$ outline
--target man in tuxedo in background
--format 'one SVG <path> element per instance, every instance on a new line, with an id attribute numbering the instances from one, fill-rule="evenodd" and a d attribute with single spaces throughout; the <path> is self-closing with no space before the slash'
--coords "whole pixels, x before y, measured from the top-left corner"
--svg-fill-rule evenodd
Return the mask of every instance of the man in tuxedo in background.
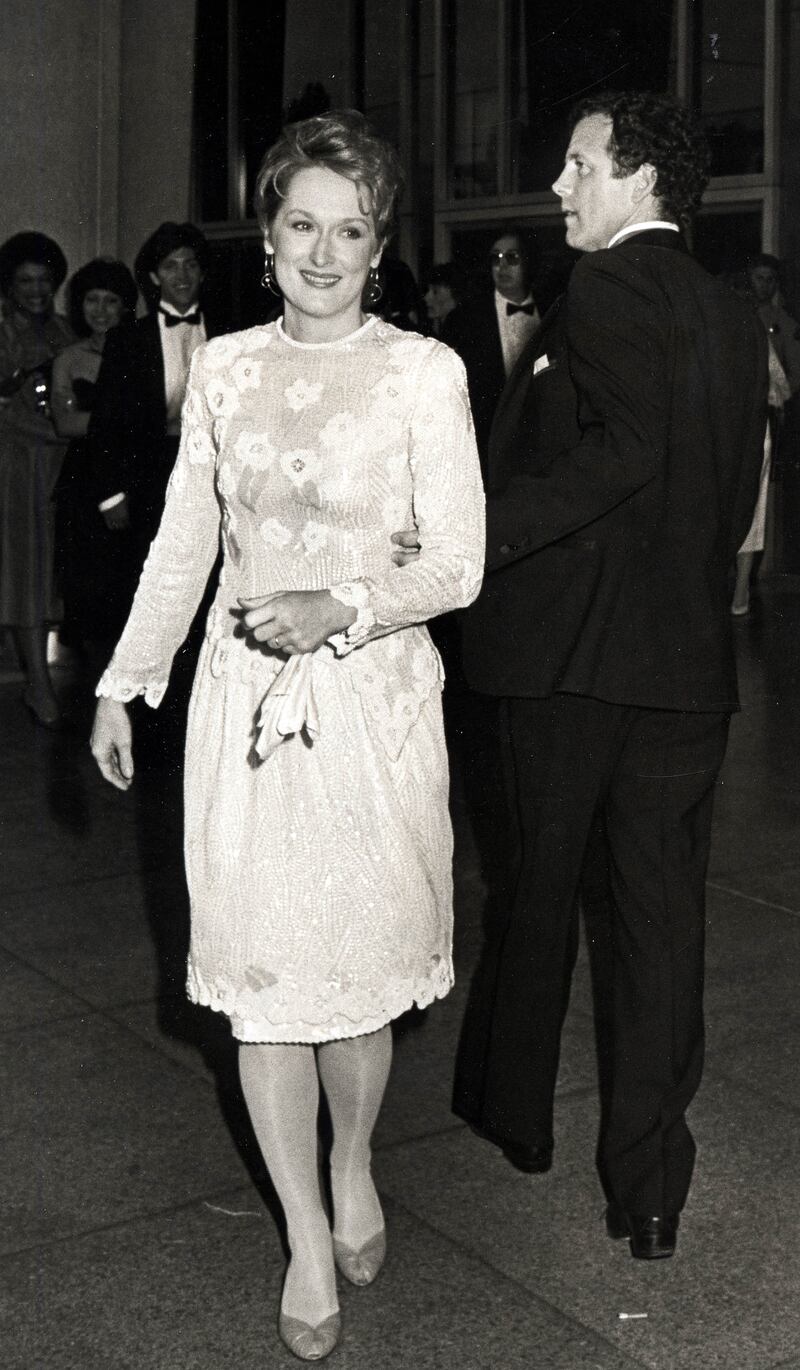
<path id="1" fill-rule="evenodd" d="M 610 1080 L 598 1151 L 610 1237 L 628 1237 L 634 1257 L 671 1257 L 696 1151 L 684 1114 L 700 1082 L 703 1054 L 704 895 L 714 789 L 738 692 L 728 610 L 728 573 L 752 516 L 761 464 L 767 390 L 766 338 L 751 306 L 705 272 L 688 254 L 682 231 L 697 207 L 707 178 L 708 152 L 688 113 L 666 96 L 634 92 L 599 96 L 578 108 L 563 170 L 556 183 L 569 245 L 583 252 L 567 288 L 519 358 L 494 419 L 488 461 L 487 574 L 482 595 L 465 618 L 464 665 L 472 687 L 502 700 L 509 808 L 516 828 L 517 859 L 506 902 L 492 909 L 486 944 L 471 991 L 457 1061 L 454 1110 L 526 1172 L 546 1171 L 553 1160 L 553 1105 L 561 1033 L 577 946 L 577 904 L 587 851 L 600 827 L 607 882 L 611 948 L 602 992 L 612 1000 Z"/>
<path id="2" fill-rule="evenodd" d="M 147 551 L 159 525 L 169 476 L 176 459 L 180 435 L 180 415 L 192 353 L 213 333 L 200 306 L 201 290 L 207 269 L 209 250 L 205 237 L 193 224 L 165 222 L 142 245 L 135 262 L 136 277 L 150 308 L 147 316 L 116 327 L 106 340 L 89 431 L 96 497 L 108 526 L 120 534 L 119 554 L 126 562 L 126 592 L 131 600 Z"/>
<path id="3" fill-rule="evenodd" d="M 532 282 L 534 271 L 534 247 L 529 235 L 522 228 L 512 228 L 496 238 L 489 251 L 489 264 L 494 290 L 466 303 L 451 321 L 446 341 L 463 359 L 467 373 L 470 399 L 479 451 L 484 467 L 490 429 L 500 395 L 520 353 L 540 322 L 540 312 L 532 293 Z"/>

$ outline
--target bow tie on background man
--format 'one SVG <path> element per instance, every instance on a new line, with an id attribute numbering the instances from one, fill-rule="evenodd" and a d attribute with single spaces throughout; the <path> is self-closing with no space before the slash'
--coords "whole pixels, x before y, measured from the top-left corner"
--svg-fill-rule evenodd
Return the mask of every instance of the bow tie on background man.
<path id="1" fill-rule="evenodd" d="M 511 316 L 518 312 L 522 312 L 532 317 L 535 309 L 533 302 L 518 304 L 509 301 L 506 304 L 506 315 Z"/>
<path id="2" fill-rule="evenodd" d="M 195 326 L 200 324 L 201 320 L 201 314 L 199 310 L 195 312 L 182 315 L 173 314 L 163 309 L 159 309 L 159 313 L 165 318 L 166 328 L 171 328 L 181 324 L 187 324 Z"/>

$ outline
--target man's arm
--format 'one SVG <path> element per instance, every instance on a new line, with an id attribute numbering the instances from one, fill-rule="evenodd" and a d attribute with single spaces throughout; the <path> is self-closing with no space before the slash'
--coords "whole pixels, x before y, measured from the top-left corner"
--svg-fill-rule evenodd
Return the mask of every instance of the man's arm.
<path id="1" fill-rule="evenodd" d="M 578 398 L 579 442 L 554 456 L 541 474 L 519 474 L 487 501 L 487 569 L 499 568 L 593 522 L 651 481 L 665 457 L 668 431 L 668 386 L 666 379 L 670 317 L 652 282 L 619 253 L 602 252 L 585 256 L 574 270 L 565 302 L 568 362 Z"/>

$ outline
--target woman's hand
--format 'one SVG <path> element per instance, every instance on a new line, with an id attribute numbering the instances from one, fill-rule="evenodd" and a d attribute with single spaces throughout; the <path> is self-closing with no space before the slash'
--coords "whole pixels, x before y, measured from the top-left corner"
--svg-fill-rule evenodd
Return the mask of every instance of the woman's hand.
<path id="1" fill-rule="evenodd" d="M 419 540 L 419 532 L 415 529 L 397 531 L 391 535 L 391 541 L 399 549 L 392 553 L 392 562 L 401 567 L 412 563 L 420 556 L 421 548 Z"/>
<path id="2" fill-rule="evenodd" d="M 117 788 L 127 790 L 132 783 L 134 772 L 132 753 L 132 731 L 127 709 L 124 704 L 109 698 L 101 698 L 97 705 L 90 743 L 92 753 L 104 778 Z"/>
<path id="3" fill-rule="evenodd" d="M 327 590 L 317 591 L 287 591 L 239 601 L 245 611 L 242 621 L 246 630 L 259 642 L 291 655 L 313 652 L 332 635 L 349 627 L 356 620 L 356 609 L 338 602 Z"/>

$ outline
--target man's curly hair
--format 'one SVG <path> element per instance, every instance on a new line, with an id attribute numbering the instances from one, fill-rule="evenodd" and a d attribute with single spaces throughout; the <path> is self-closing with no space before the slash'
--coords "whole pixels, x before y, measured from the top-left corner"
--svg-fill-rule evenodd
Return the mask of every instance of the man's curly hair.
<path id="1" fill-rule="evenodd" d="M 571 129 L 582 119 L 596 115 L 607 116 L 612 122 L 610 146 L 615 176 L 628 176 L 646 162 L 656 170 L 655 194 L 662 204 L 664 214 L 682 225 L 688 225 L 699 206 L 709 176 L 710 150 L 708 143 L 692 114 L 668 95 L 645 91 L 601 92 L 584 99 L 572 109 Z"/>

